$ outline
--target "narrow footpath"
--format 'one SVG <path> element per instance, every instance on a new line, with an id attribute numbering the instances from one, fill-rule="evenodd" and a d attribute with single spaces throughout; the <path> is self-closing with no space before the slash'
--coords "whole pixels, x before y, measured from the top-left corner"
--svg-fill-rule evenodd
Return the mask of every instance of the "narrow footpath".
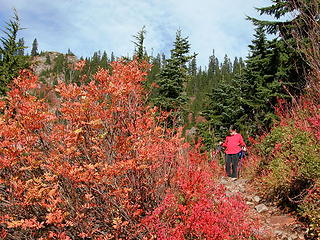
<path id="1" fill-rule="evenodd" d="M 284 213 L 278 208 L 265 201 L 260 197 L 249 183 L 247 179 L 241 178 L 234 180 L 230 178 L 226 177 L 221 177 L 220 182 L 222 184 L 226 187 L 226 192 L 227 196 L 235 194 L 240 194 L 245 200 L 250 207 L 249 214 L 253 217 L 258 218 L 262 228 L 259 229 L 259 234 L 263 240 L 301 240 L 305 239 L 305 227 L 294 217 Z"/>

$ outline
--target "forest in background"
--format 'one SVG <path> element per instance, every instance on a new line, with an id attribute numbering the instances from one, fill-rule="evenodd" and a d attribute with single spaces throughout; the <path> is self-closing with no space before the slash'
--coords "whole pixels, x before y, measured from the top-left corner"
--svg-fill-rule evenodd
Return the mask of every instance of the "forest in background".
<path id="1" fill-rule="evenodd" d="M 160 53 L 151 57 L 145 52 L 144 40 L 148 32 L 143 28 L 134 37 L 135 54 L 131 57 L 118 57 L 113 54 L 97 52 L 92 56 L 76 62 L 70 49 L 67 54 L 38 53 L 38 43 L 35 38 L 30 56 L 25 55 L 23 39 L 16 40 L 20 26 L 17 14 L 8 24 L 0 50 L 1 123 L 0 137 L 2 141 L 1 160 L 1 197 L 8 204 L 2 207 L 1 220 L 7 227 L 0 226 L 3 234 L 13 234 L 10 229 L 21 229 L 21 233 L 31 236 L 35 229 L 44 229 L 38 236 L 50 236 L 64 239 L 74 234 L 97 237 L 104 234 L 93 231 L 95 226 L 89 223 L 94 218 L 100 228 L 109 229 L 110 239 L 128 234 L 135 239 L 153 235 L 167 239 L 174 236 L 178 239 L 200 239 L 203 235 L 211 239 L 223 239 L 227 236 L 233 239 L 248 239 L 254 235 L 249 220 L 232 212 L 242 224 L 235 237 L 221 226 L 216 216 L 209 211 L 204 219 L 199 218 L 208 209 L 217 211 L 222 214 L 231 208 L 245 208 L 240 201 L 231 198 L 228 206 L 214 205 L 215 201 L 224 201 L 225 196 L 214 187 L 209 179 L 216 179 L 219 167 L 209 165 L 207 151 L 211 151 L 225 137 L 230 126 L 236 126 L 251 145 L 245 173 L 254 180 L 265 198 L 296 212 L 309 226 L 307 234 L 311 240 L 319 237 L 320 218 L 319 201 L 320 197 L 319 180 L 320 167 L 319 58 L 319 2 L 297 0 L 280 2 L 272 0 L 272 5 L 257 10 L 262 14 L 274 17 L 276 21 L 264 21 L 248 17 L 256 27 L 246 60 L 239 58 L 231 59 L 226 55 L 221 61 L 212 53 L 208 60 L 208 66 L 203 69 L 197 67 L 196 53 L 189 53 L 190 43 L 181 30 L 177 31 L 170 57 Z M 48 67 L 39 73 L 40 90 L 37 86 L 34 77 L 26 72 L 18 73 L 22 69 L 32 68 L 33 60 L 43 57 Z M 106 202 L 112 211 L 106 214 L 109 220 L 103 220 L 96 209 L 100 208 L 106 210 Z M 213 224 L 200 230 L 192 227 L 192 221 L 203 224 L 205 220 Z M 81 225 L 79 221 L 86 210 L 91 213 Z M 278 19 L 287 14 L 291 15 L 290 20 L 282 22 Z M 18 206 L 24 206 L 25 210 L 21 215 L 16 212 Z M 79 190 L 73 192 L 64 190 L 71 187 Z M 274 39 L 267 39 L 266 34 L 273 34 Z M 199 212 L 191 211 L 197 205 Z M 71 218 L 79 219 L 70 224 Z M 31 219 L 32 211 L 37 217 Z M 199 177 L 190 179 L 191 174 Z M 67 173 L 62 167 L 71 171 Z M 20 185 L 27 186 L 24 190 Z M 43 193 L 36 194 L 40 189 Z"/>

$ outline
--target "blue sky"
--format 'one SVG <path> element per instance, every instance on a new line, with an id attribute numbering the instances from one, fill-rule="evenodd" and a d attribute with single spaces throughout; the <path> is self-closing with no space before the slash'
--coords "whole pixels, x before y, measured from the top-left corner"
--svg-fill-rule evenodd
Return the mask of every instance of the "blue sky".
<path id="1" fill-rule="evenodd" d="M 78 56 L 89 57 L 96 51 L 106 51 L 110 57 L 112 50 L 116 56 L 131 56 L 134 50 L 133 37 L 142 27 L 146 26 L 145 46 L 149 54 L 165 53 L 169 57 L 177 29 L 181 29 L 183 37 L 189 37 L 192 52 L 198 53 L 197 59 L 198 65 L 207 66 L 209 57 L 214 49 L 217 56 L 221 61 L 226 53 L 230 58 L 239 57 L 246 57 L 248 53 L 248 46 L 251 42 L 254 27 L 249 21 L 245 20 L 246 15 L 258 17 L 255 7 L 270 6 L 271 0 L 142 0 L 0 0 L 0 26 L 2 30 L 6 23 L 13 15 L 13 8 L 17 9 L 21 25 L 25 29 L 20 32 L 20 37 L 24 37 L 25 43 L 29 48 L 25 51 L 30 52 L 33 40 L 37 38 L 39 51 L 56 51 L 64 53 L 69 49 Z"/>

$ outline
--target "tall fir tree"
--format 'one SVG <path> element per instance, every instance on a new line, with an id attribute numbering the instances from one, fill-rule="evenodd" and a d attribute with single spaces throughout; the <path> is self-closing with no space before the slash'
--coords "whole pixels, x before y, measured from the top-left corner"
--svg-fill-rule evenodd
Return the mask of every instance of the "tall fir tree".
<path id="1" fill-rule="evenodd" d="M 225 54 L 223 63 L 221 65 L 221 69 L 222 81 L 227 82 L 229 82 L 231 80 L 232 76 L 232 64 L 230 58 L 226 55 L 228 54 Z"/>
<path id="2" fill-rule="evenodd" d="M 109 62 L 108 57 L 106 51 L 104 51 L 101 58 L 100 65 L 102 68 L 107 69 L 108 67 L 108 60 Z"/>
<path id="3" fill-rule="evenodd" d="M 111 53 L 110 62 L 114 62 L 116 59 L 114 54 L 113 51 Z"/>
<path id="4" fill-rule="evenodd" d="M 36 38 L 35 38 L 32 44 L 31 55 L 31 56 L 35 56 L 39 55 L 38 50 L 38 42 Z"/>
<path id="5" fill-rule="evenodd" d="M 20 38 L 18 41 L 18 46 L 17 55 L 22 56 L 24 56 L 24 49 L 26 48 L 25 45 L 24 38 Z"/>
<path id="6" fill-rule="evenodd" d="M 16 11 L 14 9 L 14 15 L 12 19 L 6 24 L 5 29 L 1 31 L 5 34 L 5 37 L 1 37 L 0 41 L 2 45 L 0 48 L 0 96 L 5 95 L 9 88 L 9 84 L 13 78 L 18 76 L 19 70 L 28 67 L 28 63 L 27 58 L 18 54 L 24 47 L 20 45 L 17 41 L 17 34 L 22 28 L 20 27 L 19 18 Z"/>
<path id="7" fill-rule="evenodd" d="M 194 76 L 196 76 L 197 72 L 197 66 L 196 57 L 195 57 L 191 59 L 189 63 L 188 70 L 189 75 Z M 194 56 L 196 56 L 196 53 L 194 53 Z"/>
<path id="8" fill-rule="evenodd" d="M 146 32 L 145 27 L 144 25 L 141 30 L 135 35 L 134 34 L 135 41 L 132 42 L 135 44 L 134 58 L 135 56 L 139 61 L 146 60 L 148 59 L 144 45 L 145 36 Z"/>
<path id="9" fill-rule="evenodd" d="M 188 73 L 187 64 L 194 56 L 188 55 L 190 47 L 190 45 L 188 41 L 188 37 L 183 38 L 179 29 L 176 34 L 176 38 L 174 42 L 174 47 L 171 51 L 171 58 L 166 60 L 166 64 L 161 71 L 157 80 L 158 87 L 156 96 L 153 100 L 154 104 L 160 107 L 161 110 L 167 111 L 171 111 L 175 112 L 179 123 L 183 123 L 183 115 L 186 104 L 188 100 L 186 94 L 186 83 L 188 79 Z"/>
<path id="10" fill-rule="evenodd" d="M 302 15 L 319 22 L 319 18 L 318 14 L 320 6 L 319 2 L 306 0 L 286 0 L 280 1 L 276 0 L 272 0 L 272 5 L 267 7 L 257 8 L 261 16 L 262 15 L 267 15 L 271 16 L 276 20 L 261 20 L 256 18 L 246 17 L 253 22 L 256 26 L 260 26 L 265 29 L 267 33 L 279 36 L 275 45 L 284 46 L 283 50 L 287 56 L 286 64 L 288 67 L 285 74 L 287 78 L 283 80 L 287 82 L 287 90 L 293 97 L 298 96 L 302 93 L 306 83 L 306 79 L 304 77 L 305 73 L 309 71 L 309 65 L 305 60 L 305 56 L 297 50 L 297 45 L 295 35 L 296 32 L 304 32 L 301 36 L 305 36 L 307 38 L 310 27 L 301 16 Z"/>

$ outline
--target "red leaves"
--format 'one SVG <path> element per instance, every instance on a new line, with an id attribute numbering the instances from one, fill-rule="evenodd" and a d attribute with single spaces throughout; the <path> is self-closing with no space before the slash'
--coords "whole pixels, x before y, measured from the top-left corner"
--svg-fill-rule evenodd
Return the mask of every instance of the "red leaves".
<path id="1" fill-rule="evenodd" d="M 56 86 L 56 93 L 59 98 L 56 105 L 50 107 L 44 99 L 39 99 L 32 95 L 32 89 L 37 85 L 36 78 L 26 71 L 13 82 L 17 85 L 8 94 L 8 103 L 1 102 L 0 106 L 4 113 L 0 118 L 0 137 L 1 183 L 8 191 L 0 193 L 1 199 L 6 199 L 7 204 L 0 209 L 0 217 L 6 215 L 10 216 L 2 221 L 6 224 L 6 231 L 23 230 L 23 234 L 31 238 L 35 233 L 39 239 L 68 239 L 72 236 L 89 237 L 96 239 L 136 239 L 146 237 L 161 239 L 161 236 L 174 236 L 178 239 L 189 234 L 196 237 L 205 236 L 229 236 L 224 228 L 217 227 L 214 223 L 225 224 L 226 216 L 223 211 L 238 217 L 241 227 L 245 222 L 241 201 L 236 200 L 230 205 L 224 202 L 223 194 L 212 184 L 212 170 L 206 164 L 205 154 L 201 154 L 197 151 L 188 152 L 191 147 L 183 142 L 178 130 L 163 129 L 161 122 L 166 116 L 145 105 L 145 93 L 141 84 L 147 74 L 140 69 L 148 69 L 148 64 L 133 61 L 128 63 L 116 62 L 112 64 L 112 73 L 102 69 L 95 75 L 95 79 L 88 84 L 80 86 L 60 83 Z M 144 221 L 149 228 L 142 228 L 141 221 L 149 211 L 154 213 Z M 230 206 L 237 206 L 238 216 L 232 211 Z M 38 233 L 35 229 L 42 227 L 42 232 Z M 250 229 L 240 227 L 241 232 Z M 84 67 L 82 62 L 78 67 Z"/>
<path id="2" fill-rule="evenodd" d="M 151 215 L 145 218 L 144 222 L 151 231 L 149 237 L 156 235 L 158 239 L 213 239 L 217 240 L 221 239 L 249 239 L 255 226 L 254 222 L 250 220 L 246 216 L 247 207 L 243 200 L 237 197 L 227 197 L 225 194 L 225 189 L 221 186 L 214 185 L 213 176 L 209 167 L 206 163 L 207 161 L 206 156 L 197 151 L 189 151 L 188 156 L 180 159 L 178 169 L 175 176 L 174 186 L 166 196 L 163 202 L 153 211 Z"/>
<path id="3" fill-rule="evenodd" d="M 81 71 L 82 69 L 83 71 L 84 66 L 85 68 L 86 62 L 85 60 L 80 60 L 82 61 L 77 62 L 75 66 L 75 70 Z"/>

